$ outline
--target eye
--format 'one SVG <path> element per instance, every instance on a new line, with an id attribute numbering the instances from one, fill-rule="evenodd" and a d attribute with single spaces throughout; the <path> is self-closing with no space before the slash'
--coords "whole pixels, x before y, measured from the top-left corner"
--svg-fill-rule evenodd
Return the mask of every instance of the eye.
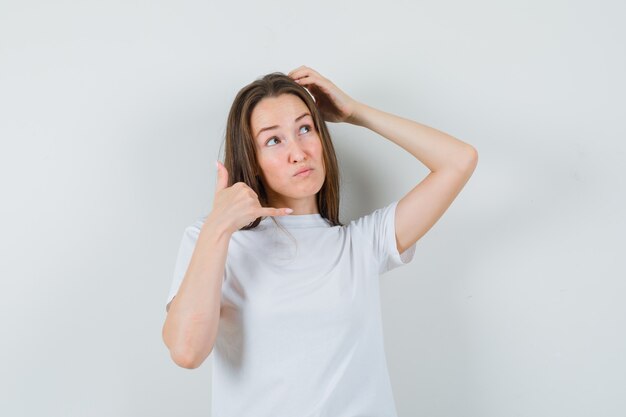
<path id="1" fill-rule="evenodd" d="M 307 130 L 303 133 L 309 133 L 313 130 L 312 129 L 310 125 L 303 125 L 300 127 L 300 131 L 302 131 L 302 129 L 306 129 Z M 281 141 L 275 136 L 268 139 L 265 144 L 268 145 L 270 141 L 274 140 Z"/>
<path id="2" fill-rule="evenodd" d="M 266 145 L 271 141 L 275 139 L 278 140 L 279 140 L 278 138 L 274 136 L 275 137 L 272 137 L 266 141 Z"/>

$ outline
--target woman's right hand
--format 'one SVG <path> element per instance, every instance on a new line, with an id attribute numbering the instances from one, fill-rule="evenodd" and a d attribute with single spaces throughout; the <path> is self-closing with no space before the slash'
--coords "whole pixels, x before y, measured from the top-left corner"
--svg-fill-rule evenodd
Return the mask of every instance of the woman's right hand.
<path id="1" fill-rule="evenodd" d="M 221 162 L 217 161 L 217 179 L 216 188 L 211 215 L 219 224 L 223 224 L 232 233 L 251 223 L 259 217 L 266 216 L 276 216 L 289 215 L 292 209 L 284 208 L 278 208 L 262 207 L 254 190 L 243 182 L 238 182 L 227 188 L 228 182 L 229 174 L 226 168 Z"/>

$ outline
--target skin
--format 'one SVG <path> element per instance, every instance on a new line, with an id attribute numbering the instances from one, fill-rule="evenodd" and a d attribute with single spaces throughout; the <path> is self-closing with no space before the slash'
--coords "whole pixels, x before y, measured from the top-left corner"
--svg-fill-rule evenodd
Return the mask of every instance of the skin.
<path id="1" fill-rule="evenodd" d="M 325 169 L 323 161 L 323 151 L 321 141 L 307 106 L 299 97 L 291 94 L 283 94 L 277 97 L 266 97 L 255 106 L 251 115 L 251 127 L 257 153 L 257 158 L 261 171 L 260 175 L 268 193 L 268 202 L 271 207 L 288 207 L 294 210 L 292 215 L 315 214 L 319 212 L 316 200 L 316 195 L 323 185 L 325 178 Z M 307 176 L 294 176 L 303 167 L 312 168 Z M 273 126 L 278 126 L 269 130 L 261 130 Z M 296 121 L 304 113 L 308 115 Z"/>
<path id="2" fill-rule="evenodd" d="M 325 121 L 336 122 L 345 122 L 366 128 L 393 142 L 411 154 L 432 171 L 398 201 L 395 216 L 396 241 L 398 252 L 402 253 L 429 231 L 449 207 L 468 181 L 477 165 L 478 155 L 474 147 L 448 134 L 423 124 L 373 108 L 352 98 L 340 89 L 332 82 L 313 69 L 305 66 L 301 66 L 287 73 L 291 78 L 311 93 Z"/>
<path id="3" fill-rule="evenodd" d="M 301 66 L 289 72 L 289 76 L 313 95 L 316 105 L 326 122 L 345 122 L 370 129 L 407 151 L 432 171 L 399 201 L 396 208 L 395 225 L 397 250 L 402 253 L 424 235 L 447 209 L 470 178 L 477 164 L 478 152 L 470 145 L 434 128 L 376 109 L 354 100 L 329 80 L 309 67 Z M 183 282 L 176 296 L 171 303 L 163 330 L 163 338 L 175 362 L 185 368 L 197 368 L 211 352 L 216 337 L 220 312 L 221 287 L 229 241 L 232 233 L 260 216 L 288 215 L 283 208 L 261 207 L 255 193 L 241 181 L 228 188 L 228 171 L 218 162 L 218 177 L 213 209 L 203 227 Z M 321 189 L 325 177 L 321 144 L 317 133 L 303 128 L 306 123 L 314 129 L 310 118 L 294 122 L 296 118 L 308 110 L 300 98 L 287 96 L 275 98 L 267 98 L 260 102 L 253 112 L 251 121 L 254 135 L 265 126 L 280 125 L 276 130 L 263 132 L 255 141 L 262 170 L 260 174 L 271 195 L 270 202 L 272 207 L 291 207 L 297 210 L 294 214 L 318 214 L 314 195 Z M 314 167 L 309 177 L 294 178 L 293 174 L 303 165 Z"/>

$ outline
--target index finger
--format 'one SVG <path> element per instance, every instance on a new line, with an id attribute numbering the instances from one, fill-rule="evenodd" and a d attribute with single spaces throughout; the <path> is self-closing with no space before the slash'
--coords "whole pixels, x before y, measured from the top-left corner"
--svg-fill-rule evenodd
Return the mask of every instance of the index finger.
<path id="1" fill-rule="evenodd" d="M 293 210 L 289 208 L 280 208 L 262 207 L 259 211 L 260 216 L 281 216 L 288 215 L 293 212 Z"/>

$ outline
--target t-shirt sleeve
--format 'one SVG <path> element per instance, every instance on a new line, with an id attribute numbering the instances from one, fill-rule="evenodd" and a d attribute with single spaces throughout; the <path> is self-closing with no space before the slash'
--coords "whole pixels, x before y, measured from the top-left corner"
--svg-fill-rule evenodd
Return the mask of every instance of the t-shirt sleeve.
<path id="1" fill-rule="evenodd" d="M 185 228 L 180 244 L 174 268 L 174 272 L 166 302 L 166 309 L 167 311 L 167 306 L 175 296 L 183 280 L 188 267 L 202 227 L 203 221 L 198 219 L 195 223 Z"/>
<path id="2" fill-rule="evenodd" d="M 396 240 L 395 227 L 395 218 L 396 208 L 398 201 L 394 201 L 386 207 L 380 208 L 371 213 L 351 222 L 351 226 L 370 243 L 370 247 L 379 266 L 379 274 L 381 274 L 407 264 L 413 260 L 416 248 L 416 242 L 412 245 L 401 254 L 398 252 Z"/>

